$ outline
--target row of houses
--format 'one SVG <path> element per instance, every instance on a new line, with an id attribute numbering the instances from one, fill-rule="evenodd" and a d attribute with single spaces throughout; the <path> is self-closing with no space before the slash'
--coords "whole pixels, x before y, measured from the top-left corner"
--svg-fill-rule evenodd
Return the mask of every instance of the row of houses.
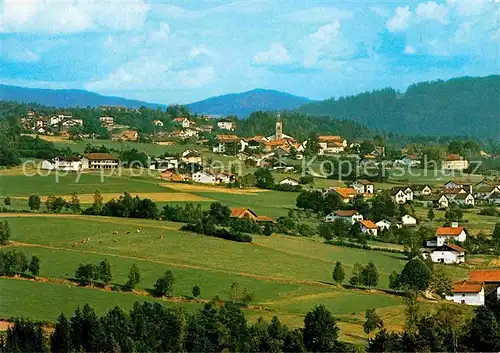
<path id="1" fill-rule="evenodd" d="M 67 131 L 72 127 L 79 126 L 83 126 L 83 121 L 81 118 L 77 118 L 73 117 L 71 113 L 65 112 L 58 113 L 50 117 L 37 116 L 31 109 L 28 113 L 28 117 L 24 117 L 20 118 L 20 123 L 23 128 L 34 131 L 38 133 L 43 134 L 49 132 L 56 132 Z"/>

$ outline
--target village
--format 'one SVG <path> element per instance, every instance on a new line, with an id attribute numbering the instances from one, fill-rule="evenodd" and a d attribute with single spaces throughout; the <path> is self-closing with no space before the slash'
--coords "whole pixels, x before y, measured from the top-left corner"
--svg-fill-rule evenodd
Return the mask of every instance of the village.
<path id="1" fill-rule="evenodd" d="M 422 155 L 402 152 L 401 157 L 394 160 L 386 160 L 383 147 L 376 147 L 371 153 L 359 155 L 360 141 L 350 142 L 340 136 L 319 135 L 316 141 L 307 140 L 300 142 L 284 132 L 284 122 L 278 113 L 275 124 L 275 133 L 269 136 L 260 135 L 245 137 L 236 136 L 236 121 L 213 117 L 202 117 L 202 125 L 189 118 L 179 117 L 170 122 L 176 128 L 170 132 L 158 132 L 154 142 L 167 148 L 185 139 L 191 139 L 213 153 L 243 164 L 249 170 L 260 168 L 289 175 L 275 182 L 287 190 L 299 191 L 305 187 L 312 191 L 313 185 L 303 185 L 300 180 L 300 163 L 311 150 L 307 144 L 315 144 L 314 155 L 324 157 L 333 156 L 354 158 L 358 168 L 422 168 Z M 325 196 L 333 192 L 347 205 L 351 205 L 354 199 L 360 197 L 369 202 L 376 195 L 382 192 L 388 192 L 395 205 L 418 203 L 423 207 L 438 210 L 446 210 L 453 206 L 470 210 L 479 205 L 500 205 L 500 180 L 485 179 L 475 183 L 454 178 L 440 185 L 432 184 L 412 184 L 395 186 L 387 190 L 377 189 L 372 181 L 359 178 L 352 181 L 344 181 L 344 185 L 319 190 Z M 176 155 L 159 157 L 149 155 L 148 164 L 141 167 L 158 172 L 161 179 L 168 182 L 234 186 L 240 176 L 233 167 L 213 169 L 199 148 L 187 148 Z M 456 222 L 435 229 L 435 240 L 429 240 L 422 244 L 421 257 L 436 263 L 451 265 L 465 264 L 467 251 L 459 244 L 466 242 L 468 229 Z M 322 223 L 333 223 L 338 219 L 351 225 L 358 224 L 361 232 L 375 239 L 380 233 L 390 228 L 417 228 L 419 221 L 413 214 L 405 214 L 397 219 L 383 219 L 376 221 L 365 219 L 359 210 L 342 208 L 323 216 Z M 469 280 L 457 283 L 453 286 L 453 295 L 447 296 L 448 300 L 471 305 L 483 305 L 485 300 L 485 294 L 496 290 L 500 298 L 500 270 L 478 271 L 471 272 Z M 109 153 L 86 153 L 74 156 L 58 156 L 41 162 L 41 169 L 76 172 L 113 170 L 122 167 L 119 156 Z M 66 134 L 73 128 L 83 126 L 83 119 L 73 118 L 70 113 L 60 113 L 48 118 L 38 117 L 31 109 L 28 117 L 20 119 L 20 123 L 27 129 L 41 135 Z M 451 172 L 461 172 L 469 168 L 469 160 L 457 154 L 448 154 L 440 163 L 441 170 Z M 249 208 L 234 208 L 231 212 L 233 218 L 247 218 L 261 224 L 275 221 L 270 217 L 258 214 Z M 122 141 L 137 141 L 140 135 L 137 131 L 124 128 L 112 134 L 112 139 Z M 101 107 L 103 114 L 99 120 L 102 127 L 112 131 L 116 127 L 114 117 L 104 114 L 116 108 Z M 151 124 L 161 129 L 164 124 L 161 120 L 153 120 Z M 208 132 L 214 136 L 211 142 L 205 138 Z"/>

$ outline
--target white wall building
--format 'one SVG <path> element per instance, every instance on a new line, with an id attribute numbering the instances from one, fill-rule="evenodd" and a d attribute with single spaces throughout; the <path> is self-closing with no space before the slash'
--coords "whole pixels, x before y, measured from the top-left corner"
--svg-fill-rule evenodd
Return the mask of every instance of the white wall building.
<path id="1" fill-rule="evenodd" d="M 467 234 L 464 228 L 455 223 L 450 227 L 438 227 L 435 234 L 436 236 L 437 247 L 441 246 L 447 243 L 452 240 L 460 242 L 464 242 L 466 240 Z"/>
<path id="2" fill-rule="evenodd" d="M 279 182 L 280 185 L 284 185 L 297 186 L 301 184 L 296 180 L 292 178 L 288 177 Z"/>
<path id="3" fill-rule="evenodd" d="M 446 297 L 446 299 L 460 304 L 473 305 L 475 306 L 484 305 L 485 301 L 485 294 L 484 287 L 482 283 L 475 283 L 463 282 L 461 283 L 454 283 L 452 290 L 452 295 Z"/>
<path id="4" fill-rule="evenodd" d="M 333 212 L 324 217 L 324 222 L 333 222 L 337 219 L 341 219 L 345 221 L 350 224 L 354 224 L 356 221 L 360 222 L 364 219 L 362 214 L 355 210 L 336 210 L 338 211 L 333 211 Z"/>
<path id="5" fill-rule="evenodd" d="M 465 250 L 459 246 L 454 244 L 446 244 L 442 246 L 439 246 L 431 251 L 430 257 L 433 263 L 451 264 L 465 263 Z"/>
<path id="6" fill-rule="evenodd" d="M 46 160 L 42 161 L 41 166 L 42 169 L 49 170 L 74 171 L 79 171 L 83 169 L 83 164 L 81 158 L 75 157 L 56 157 L 51 160 Z"/>
<path id="7" fill-rule="evenodd" d="M 216 175 L 206 171 L 199 171 L 197 172 L 192 174 L 192 179 L 194 182 L 208 184 L 215 184 L 216 182 Z"/>

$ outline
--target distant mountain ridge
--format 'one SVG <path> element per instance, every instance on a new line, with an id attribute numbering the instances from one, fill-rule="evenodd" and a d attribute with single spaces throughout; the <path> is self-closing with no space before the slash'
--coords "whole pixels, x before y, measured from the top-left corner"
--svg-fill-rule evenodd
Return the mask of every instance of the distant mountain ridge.
<path id="1" fill-rule="evenodd" d="M 235 115 L 239 117 L 245 117 L 254 111 L 279 110 L 293 110 L 304 104 L 311 102 L 308 98 L 293 95 L 275 90 L 259 89 L 255 89 L 246 92 L 222 95 L 210 98 L 194 103 L 188 104 L 189 109 L 193 112 L 201 114 L 226 115 Z"/>
<path id="2" fill-rule="evenodd" d="M 66 108 L 75 106 L 84 107 L 90 106 L 95 107 L 103 105 L 116 106 L 123 106 L 129 108 L 137 108 L 144 106 L 149 108 L 166 107 L 166 105 L 152 103 L 112 96 L 104 96 L 90 91 L 74 89 L 48 89 L 30 88 L 0 84 L 0 100 L 8 100 L 26 103 L 36 103 L 42 105 Z"/>
<path id="3" fill-rule="evenodd" d="M 447 81 L 441 80 L 411 84 L 403 94 L 391 88 L 367 92 L 352 96 L 313 102 L 300 107 L 297 111 L 313 116 L 328 116 L 355 121 L 373 129 L 403 134 L 434 136 L 473 136 L 485 139 L 490 138 L 500 140 L 500 75 L 494 75 L 483 77 L 466 77 L 454 78 Z"/>

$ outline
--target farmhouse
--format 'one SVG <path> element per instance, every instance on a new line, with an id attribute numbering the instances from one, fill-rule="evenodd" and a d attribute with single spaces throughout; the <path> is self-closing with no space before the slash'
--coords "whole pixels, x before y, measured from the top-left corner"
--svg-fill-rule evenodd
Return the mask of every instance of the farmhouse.
<path id="1" fill-rule="evenodd" d="M 358 179 L 351 184 L 351 187 L 355 189 L 358 194 L 363 194 L 367 193 L 372 194 L 374 193 L 374 184 L 371 182 L 365 179 Z"/>
<path id="2" fill-rule="evenodd" d="M 370 234 L 376 236 L 378 233 L 378 227 L 373 221 L 369 220 L 361 220 L 360 223 L 361 231 L 364 233 Z"/>
<path id="3" fill-rule="evenodd" d="M 414 192 L 414 196 L 427 196 L 432 194 L 432 189 L 429 185 L 423 184 L 419 184 L 415 185 L 412 185 L 411 187 Z"/>
<path id="4" fill-rule="evenodd" d="M 475 201 L 474 196 L 470 193 L 458 193 L 453 200 L 458 204 L 461 205 L 469 205 L 474 206 Z"/>
<path id="5" fill-rule="evenodd" d="M 61 155 L 50 160 L 46 160 L 42 161 L 41 166 L 42 169 L 49 170 L 74 171 L 80 171 L 83 167 L 82 163 L 81 158 L 73 156 L 62 157 Z"/>
<path id="6" fill-rule="evenodd" d="M 216 183 L 220 183 L 227 184 L 235 181 L 235 176 L 233 173 L 227 172 L 222 172 L 220 173 L 216 173 Z"/>
<path id="7" fill-rule="evenodd" d="M 120 133 L 113 135 L 112 139 L 117 140 L 135 141 L 137 140 L 139 135 L 137 131 L 133 130 L 126 130 L 121 133 Z"/>
<path id="8" fill-rule="evenodd" d="M 236 135 L 233 134 L 229 135 L 216 135 L 216 144 L 213 148 L 213 152 L 218 153 L 224 153 L 227 151 L 229 152 L 230 146 L 232 146 L 232 150 L 230 152 L 235 153 L 244 151 L 245 145 L 243 140 Z"/>
<path id="9" fill-rule="evenodd" d="M 402 204 L 407 202 L 413 200 L 413 190 L 409 187 L 393 187 L 391 190 L 391 195 L 394 201 L 399 204 Z"/>
<path id="10" fill-rule="evenodd" d="M 179 117 L 172 120 L 172 122 L 176 125 L 180 126 L 183 128 L 190 128 L 193 123 L 187 118 L 185 117 Z"/>
<path id="11" fill-rule="evenodd" d="M 363 220 L 363 215 L 358 212 L 359 211 L 353 210 L 336 210 L 338 211 L 333 211 L 333 212 L 324 217 L 324 222 L 333 222 L 337 219 L 340 219 L 345 221 L 353 225 L 356 221 L 359 222 Z"/>
<path id="12" fill-rule="evenodd" d="M 190 179 L 188 175 L 186 174 L 180 174 L 170 170 L 166 170 L 161 173 L 161 179 L 168 181 L 176 182 L 189 181 Z"/>
<path id="13" fill-rule="evenodd" d="M 343 152 L 347 146 L 347 140 L 339 136 L 329 136 L 323 135 L 318 137 L 319 150 L 318 153 L 319 155 L 330 154 L 335 154 Z"/>
<path id="14" fill-rule="evenodd" d="M 484 200 L 488 200 L 492 195 L 496 193 L 500 193 L 500 187 L 493 185 L 491 186 L 480 186 L 475 188 L 475 192 L 474 194 L 475 198 Z"/>
<path id="15" fill-rule="evenodd" d="M 357 194 L 356 190 L 353 188 L 335 187 L 329 190 L 332 191 L 339 195 L 344 202 L 347 203 L 351 201 Z"/>
<path id="16" fill-rule="evenodd" d="M 386 219 L 384 219 L 375 223 L 379 228 L 381 230 L 388 229 L 390 228 L 392 224 L 393 223 Z"/>
<path id="17" fill-rule="evenodd" d="M 206 171 L 199 171 L 192 174 L 192 179 L 194 182 L 208 184 L 215 184 L 216 182 L 216 175 L 210 172 Z"/>
<path id="18" fill-rule="evenodd" d="M 255 221 L 258 217 L 257 214 L 250 209 L 248 208 L 232 208 L 231 211 L 230 217 L 232 218 L 236 218 L 240 219 L 244 218 L 248 218 Z"/>
<path id="19" fill-rule="evenodd" d="M 118 168 L 119 158 L 110 154 L 104 153 L 91 153 L 83 155 L 82 161 L 82 169 L 111 169 Z"/>
<path id="20" fill-rule="evenodd" d="M 468 168 L 469 166 L 469 162 L 463 157 L 457 154 L 449 154 L 442 162 L 442 168 L 445 170 L 463 170 Z"/>
<path id="21" fill-rule="evenodd" d="M 434 208 L 435 207 L 436 207 L 440 209 L 446 209 L 448 208 L 450 203 L 450 199 L 444 194 L 430 194 L 432 195 L 425 196 L 421 199 L 429 205 L 432 204 Z"/>
<path id="22" fill-rule="evenodd" d="M 220 120 L 217 122 L 217 126 L 219 129 L 232 131 L 236 130 L 236 123 L 232 121 L 228 120 Z"/>
<path id="23" fill-rule="evenodd" d="M 446 299 L 454 302 L 463 304 L 479 306 L 480 305 L 484 305 L 485 301 L 485 292 L 483 283 L 479 282 L 471 282 L 463 281 L 465 282 L 454 283 L 452 289 L 452 295 L 446 296 Z"/>
<path id="24" fill-rule="evenodd" d="M 61 125 L 62 125 L 63 128 L 68 128 L 74 126 L 83 126 L 83 120 L 79 118 L 68 118 L 63 120 Z"/>
<path id="25" fill-rule="evenodd" d="M 114 126 L 114 118 L 110 116 L 102 116 L 104 117 L 100 117 L 99 119 L 102 127 L 107 128 Z"/>
<path id="26" fill-rule="evenodd" d="M 435 263 L 452 264 L 465 263 L 465 249 L 455 244 L 445 244 L 435 248 L 431 251 L 430 256 L 431 260 Z"/>
<path id="27" fill-rule="evenodd" d="M 404 227 L 416 227 L 417 225 L 417 219 L 414 217 L 408 214 L 405 214 L 401 219 L 401 225 Z"/>
<path id="28" fill-rule="evenodd" d="M 475 270 L 469 273 L 469 277 L 468 282 L 474 282 L 483 283 L 485 287 L 485 296 L 486 298 L 490 297 L 494 297 L 496 299 L 500 299 L 500 268 L 492 269 Z"/>
<path id="29" fill-rule="evenodd" d="M 167 169 L 177 169 L 179 164 L 179 161 L 177 157 L 166 157 L 162 158 L 155 158 L 153 162 L 150 164 L 149 168 L 154 170 L 155 169 L 159 169 L 163 170 Z"/>
<path id="30" fill-rule="evenodd" d="M 296 186 L 300 185 L 299 181 L 290 177 L 288 177 L 283 179 L 278 183 L 281 185 L 285 185 Z"/>
<path id="31" fill-rule="evenodd" d="M 421 161 L 419 157 L 415 155 L 407 155 L 403 157 L 394 161 L 394 165 L 404 166 L 409 168 L 416 167 L 421 165 Z"/>
<path id="32" fill-rule="evenodd" d="M 466 240 L 467 234 L 465 229 L 454 222 L 451 227 L 438 227 L 435 234 L 436 236 L 436 242 L 438 247 L 443 245 L 448 242 L 452 240 L 460 242 L 464 242 Z"/>
<path id="33" fill-rule="evenodd" d="M 198 151 L 194 150 L 190 150 L 188 149 L 183 152 L 181 156 L 181 161 L 185 163 L 192 164 L 201 164 L 202 162 L 202 157 L 200 153 Z"/>

